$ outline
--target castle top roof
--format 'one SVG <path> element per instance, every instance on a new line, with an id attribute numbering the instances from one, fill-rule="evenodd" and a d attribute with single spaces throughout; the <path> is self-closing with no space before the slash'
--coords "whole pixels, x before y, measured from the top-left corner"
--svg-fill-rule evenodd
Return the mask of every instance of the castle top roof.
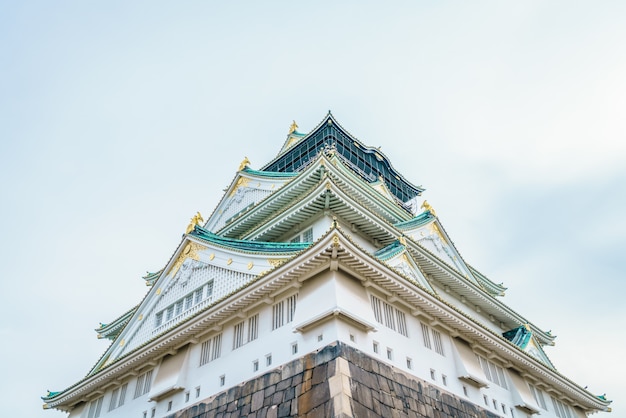
<path id="1" fill-rule="evenodd" d="M 401 202 L 405 203 L 420 195 L 424 189 L 409 182 L 396 170 L 392 166 L 388 159 L 379 149 L 365 145 L 339 125 L 330 112 L 329 112 L 324 120 L 308 134 L 302 135 L 296 131 L 289 133 L 289 138 L 278 155 L 261 169 L 261 171 L 276 172 L 298 172 L 312 162 L 319 153 L 326 149 L 334 149 L 347 163 L 349 167 L 370 183 L 375 183 L 380 177 L 384 180 L 390 192 Z"/>

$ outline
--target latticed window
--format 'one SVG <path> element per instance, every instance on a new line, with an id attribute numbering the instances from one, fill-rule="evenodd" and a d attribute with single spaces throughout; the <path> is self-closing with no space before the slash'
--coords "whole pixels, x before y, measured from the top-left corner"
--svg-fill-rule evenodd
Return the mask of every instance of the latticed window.
<path id="1" fill-rule="evenodd" d="M 398 325 L 398 331 L 401 335 L 408 336 L 408 331 L 406 321 L 406 317 L 403 311 L 396 310 L 396 317 Z"/>
<path id="2" fill-rule="evenodd" d="M 123 405 L 124 404 L 126 392 L 128 384 L 127 383 L 113 390 L 110 401 L 108 411 L 112 411 L 114 409 Z"/>
<path id="3" fill-rule="evenodd" d="M 206 284 L 191 292 L 156 314 L 155 319 L 155 327 L 158 327 L 164 323 L 177 317 L 183 313 L 211 296 L 213 291 L 213 279 Z"/>
<path id="4" fill-rule="evenodd" d="M 545 399 L 541 390 L 530 384 L 529 385 L 530 389 L 536 402 L 542 409 L 547 410 L 547 405 L 546 407 Z"/>
<path id="5" fill-rule="evenodd" d="M 247 341 L 249 342 L 257 339 L 258 337 L 258 325 L 259 315 L 257 314 L 247 319 L 249 320 L 248 321 L 248 336 Z"/>
<path id="6" fill-rule="evenodd" d="M 200 366 L 201 366 L 220 357 L 221 353 L 222 338 L 222 334 L 220 333 L 202 343 L 201 347 Z"/>
<path id="7" fill-rule="evenodd" d="M 432 331 L 432 335 L 434 344 L 434 351 L 443 356 L 445 355 L 444 348 L 442 341 L 441 333 L 438 331 L 433 329 Z"/>
<path id="8" fill-rule="evenodd" d="M 243 321 L 234 326 L 233 346 L 233 350 L 234 349 L 241 347 L 244 343 L 244 326 L 245 322 Z"/>
<path id="9" fill-rule="evenodd" d="M 376 321 L 395 331 L 397 331 L 404 336 L 408 336 L 408 331 L 406 323 L 406 317 L 404 313 L 388 303 L 373 295 L 370 295 L 371 305 Z"/>
<path id="10" fill-rule="evenodd" d="M 553 397 L 551 397 L 556 416 L 560 418 L 572 418 L 572 414 L 570 408 L 559 400 L 558 400 Z"/>
<path id="11" fill-rule="evenodd" d="M 138 377 L 135 389 L 134 398 L 137 398 L 149 392 L 151 386 L 153 369 L 143 374 Z"/>
<path id="12" fill-rule="evenodd" d="M 503 369 L 499 366 L 492 362 L 479 355 L 477 355 L 479 362 L 484 373 L 488 380 L 493 383 L 502 387 L 503 388 L 508 389 Z"/>
<path id="13" fill-rule="evenodd" d="M 297 294 L 296 294 L 282 300 L 274 305 L 272 311 L 272 330 L 276 329 L 281 327 L 287 323 L 293 321 L 295 313 L 296 307 L 297 298 Z"/>
<path id="14" fill-rule="evenodd" d="M 432 347 L 430 335 L 430 330 L 428 326 L 423 323 L 421 323 L 420 322 L 422 331 L 424 346 L 429 349 L 432 349 Z"/>
<path id="15" fill-rule="evenodd" d="M 372 295 L 371 298 L 371 303 L 374 314 L 375 320 L 378 322 L 382 324 L 383 319 L 382 318 L 382 301 L 378 298 Z"/>
<path id="16" fill-rule="evenodd" d="M 103 401 L 103 397 L 100 397 L 90 403 L 88 414 L 88 418 L 96 418 L 100 417 L 102 406 Z"/>

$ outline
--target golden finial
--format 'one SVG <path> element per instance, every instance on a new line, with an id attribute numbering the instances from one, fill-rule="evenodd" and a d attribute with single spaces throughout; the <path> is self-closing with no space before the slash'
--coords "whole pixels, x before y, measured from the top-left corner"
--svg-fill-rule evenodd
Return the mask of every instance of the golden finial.
<path id="1" fill-rule="evenodd" d="M 295 120 L 293 120 L 293 122 L 290 126 L 289 130 L 289 134 L 291 134 L 297 130 L 298 126 Z"/>
<path id="2" fill-rule="evenodd" d="M 200 213 L 201 212 L 197 212 L 191 219 L 191 220 L 187 228 L 185 233 L 188 234 L 192 231 L 193 231 L 196 225 L 201 225 L 199 224 L 205 221 Z"/>
<path id="3" fill-rule="evenodd" d="M 401 245 L 406 246 L 407 244 L 406 239 L 403 235 L 399 237 L 398 240 Z"/>
<path id="4" fill-rule="evenodd" d="M 425 200 L 421 206 L 424 210 L 429 212 L 434 216 L 436 216 L 436 213 L 432 206 Z"/>
<path id="5" fill-rule="evenodd" d="M 244 159 L 240 164 L 238 170 L 239 171 L 241 171 L 250 164 L 248 157 L 244 157 Z"/>

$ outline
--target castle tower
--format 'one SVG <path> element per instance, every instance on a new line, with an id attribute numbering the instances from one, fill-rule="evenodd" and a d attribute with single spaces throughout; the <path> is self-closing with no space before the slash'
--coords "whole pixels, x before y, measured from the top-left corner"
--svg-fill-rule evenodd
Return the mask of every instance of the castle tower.
<path id="1" fill-rule="evenodd" d="M 151 290 L 136 307 L 96 329 L 98 336 L 113 342 L 87 375 L 66 389 L 44 395 L 44 407 L 68 411 L 71 418 L 126 417 L 373 417 L 545 417 L 574 418 L 609 410 L 610 401 L 592 394 L 559 373 L 544 351 L 556 338 L 504 304 L 504 287 L 493 282 L 467 263 L 454 245 L 432 207 L 422 198 L 423 189 L 412 184 L 393 168 L 386 155 L 349 134 L 330 113 L 309 134 L 300 133 L 294 121 L 277 157 L 257 170 L 246 158 L 207 221 L 195 214 L 177 249 L 161 270 L 144 277 Z"/>

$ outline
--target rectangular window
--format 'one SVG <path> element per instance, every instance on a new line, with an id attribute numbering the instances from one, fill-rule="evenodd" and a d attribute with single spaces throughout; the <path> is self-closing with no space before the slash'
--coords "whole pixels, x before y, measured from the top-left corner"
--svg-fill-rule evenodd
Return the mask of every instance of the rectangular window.
<path id="1" fill-rule="evenodd" d="M 151 386 L 152 374 L 153 370 L 151 370 L 141 375 L 137 378 L 137 382 L 135 390 L 134 398 L 137 398 L 149 392 Z"/>
<path id="2" fill-rule="evenodd" d="M 118 404 L 117 406 L 119 407 L 123 405 L 124 405 L 126 393 L 128 385 L 128 383 L 126 383 L 121 386 L 121 387 Z"/>
<path id="3" fill-rule="evenodd" d="M 407 367 L 408 369 L 412 369 L 413 368 L 412 359 L 407 357 L 406 360 Z"/>
<path id="4" fill-rule="evenodd" d="M 396 309 L 396 314 L 398 325 L 398 332 L 402 335 L 408 337 L 408 331 L 406 321 L 405 313 Z"/>
<path id="5" fill-rule="evenodd" d="M 224 386 L 225 384 L 225 375 L 221 375 L 219 379 L 220 379 L 220 386 Z"/>
<path id="6" fill-rule="evenodd" d="M 117 406 L 117 402 L 119 394 L 120 388 L 117 388 L 112 391 L 108 411 L 110 411 L 114 410 Z"/>
<path id="7" fill-rule="evenodd" d="M 284 299 L 273 306 L 272 315 L 272 330 L 279 328 L 288 323 L 293 321 L 295 313 L 297 299 L 297 295 L 294 295 Z"/>
<path id="8" fill-rule="evenodd" d="M 177 316 L 181 314 L 183 310 L 183 300 L 180 300 L 176 302 L 175 307 L 175 315 Z"/>
<path id="9" fill-rule="evenodd" d="M 408 329 L 406 323 L 406 317 L 404 313 L 388 303 L 373 295 L 370 295 L 371 306 L 373 311 L 375 320 L 381 324 L 385 325 L 386 327 L 398 332 L 404 336 L 408 336 Z"/>
<path id="10" fill-rule="evenodd" d="M 393 307 L 387 303 L 383 302 L 385 325 L 387 327 L 395 331 L 396 329 L 395 325 Z"/>
<path id="11" fill-rule="evenodd" d="M 500 386 L 506 389 L 508 389 L 508 386 L 506 382 L 503 369 L 501 367 L 496 365 L 496 368 L 500 383 Z"/>
<path id="12" fill-rule="evenodd" d="M 375 320 L 380 323 L 382 324 L 383 323 L 382 318 L 382 309 L 381 307 L 382 301 L 378 298 L 372 295 L 371 298 L 371 303 L 374 314 Z"/>
<path id="13" fill-rule="evenodd" d="M 259 369 L 259 364 L 258 360 L 254 360 L 256 361 L 253 361 L 253 372 L 257 372 Z"/>
<path id="14" fill-rule="evenodd" d="M 213 348 L 211 354 L 211 361 L 216 359 L 220 357 L 221 356 L 222 338 L 222 333 L 220 333 L 213 338 Z"/>
<path id="15" fill-rule="evenodd" d="M 296 343 L 292 343 L 291 348 L 292 346 L 292 355 L 294 355 L 298 353 L 298 346 L 297 341 Z"/>
<path id="16" fill-rule="evenodd" d="M 207 295 L 206 297 L 208 298 L 212 296 L 213 288 L 213 280 L 212 280 L 207 283 Z"/>
<path id="17" fill-rule="evenodd" d="M 272 363 L 272 356 L 273 355 L 269 354 L 267 355 L 266 356 L 266 366 L 270 366 Z"/>
<path id="18" fill-rule="evenodd" d="M 195 291 L 194 303 L 197 304 L 201 302 L 203 297 L 203 288 L 201 288 Z"/>
<path id="19" fill-rule="evenodd" d="M 172 305 L 173 306 L 169 306 L 166 311 L 166 321 L 168 321 L 172 319 L 173 318 L 174 310 L 174 306 Z"/>
<path id="20" fill-rule="evenodd" d="M 202 343 L 201 348 L 200 366 L 201 366 L 220 357 L 221 353 L 222 334 L 220 333 Z"/>
<path id="21" fill-rule="evenodd" d="M 247 338 L 248 336 L 248 342 L 255 340 L 258 338 L 258 323 L 259 315 L 257 314 L 247 319 L 249 320 L 248 321 L 248 333 Z"/>
<path id="22" fill-rule="evenodd" d="M 442 383 L 445 385 L 443 386 L 447 386 L 447 377 L 446 375 L 442 375 Z"/>
<path id="23" fill-rule="evenodd" d="M 195 388 L 195 397 L 198 398 L 199 398 L 201 391 L 201 390 L 200 386 L 199 386 Z"/>
<path id="24" fill-rule="evenodd" d="M 234 326 L 233 345 L 233 350 L 238 348 L 242 346 L 244 343 L 244 326 L 245 322 L 242 321 Z"/>
<path id="25" fill-rule="evenodd" d="M 432 347 L 429 327 L 423 323 L 420 323 L 421 325 L 422 332 L 423 336 L 424 346 L 429 349 L 432 349 Z"/>
<path id="26" fill-rule="evenodd" d="M 393 350 L 389 348 L 387 348 L 387 358 L 390 360 L 394 359 L 393 358 Z"/>
<path id="27" fill-rule="evenodd" d="M 88 414 L 88 418 L 96 418 L 100 417 L 103 400 L 103 396 L 90 403 Z"/>
<path id="28" fill-rule="evenodd" d="M 134 396 L 134 398 L 137 398 L 143 394 L 143 389 L 145 377 L 145 374 L 141 374 L 137 379 Z"/>
<path id="29" fill-rule="evenodd" d="M 163 312 L 160 312 L 156 314 L 156 322 L 155 326 L 158 327 L 163 323 Z"/>
<path id="30" fill-rule="evenodd" d="M 193 305 L 193 292 L 185 297 L 185 310 L 186 310 L 190 309 Z"/>
<path id="31" fill-rule="evenodd" d="M 302 236 L 303 236 L 303 242 L 313 242 L 313 232 L 312 228 L 310 228 L 305 231 L 304 232 Z"/>
<path id="32" fill-rule="evenodd" d="M 441 335 L 439 331 L 433 329 L 432 331 L 432 335 L 434 344 L 435 352 L 443 356 L 445 356 L 444 347 L 442 341 Z"/>
<path id="33" fill-rule="evenodd" d="M 536 402 L 542 409 L 547 410 L 547 405 L 546 407 L 545 399 L 541 390 L 529 384 L 531 392 Z"/>
<path id="34" fill-rule="evenodd" d="M 283 315 L 284 307 L 284 303 L 281 301 L 273 306 L 273 323 L 272 321 L 273 326 L 272 330 L 282 327 L 284 324 L 284 313 Z"/>
<path id="35" fill-rule="evenodd" d="M 486 378 L 491 382 L 496 384 L 505 389 L 508 389 L 503 369 L 499 366 L 479 355 L 477 355 L 480 365 L 484 373 Z"/>
<path id="36" fill-rule="evenodd" d="M 373 345 L 373 349 L 374 353 L 378 353 L 379 351 L 379 346 L 378 342 L 375 342 L 374 340 Z"/>
<path id="37" fill-rule="evenodd" d="M 436 380 L 436 371 L 434 369 L 430 369 L 430 376 L 432 380 Z"/>

